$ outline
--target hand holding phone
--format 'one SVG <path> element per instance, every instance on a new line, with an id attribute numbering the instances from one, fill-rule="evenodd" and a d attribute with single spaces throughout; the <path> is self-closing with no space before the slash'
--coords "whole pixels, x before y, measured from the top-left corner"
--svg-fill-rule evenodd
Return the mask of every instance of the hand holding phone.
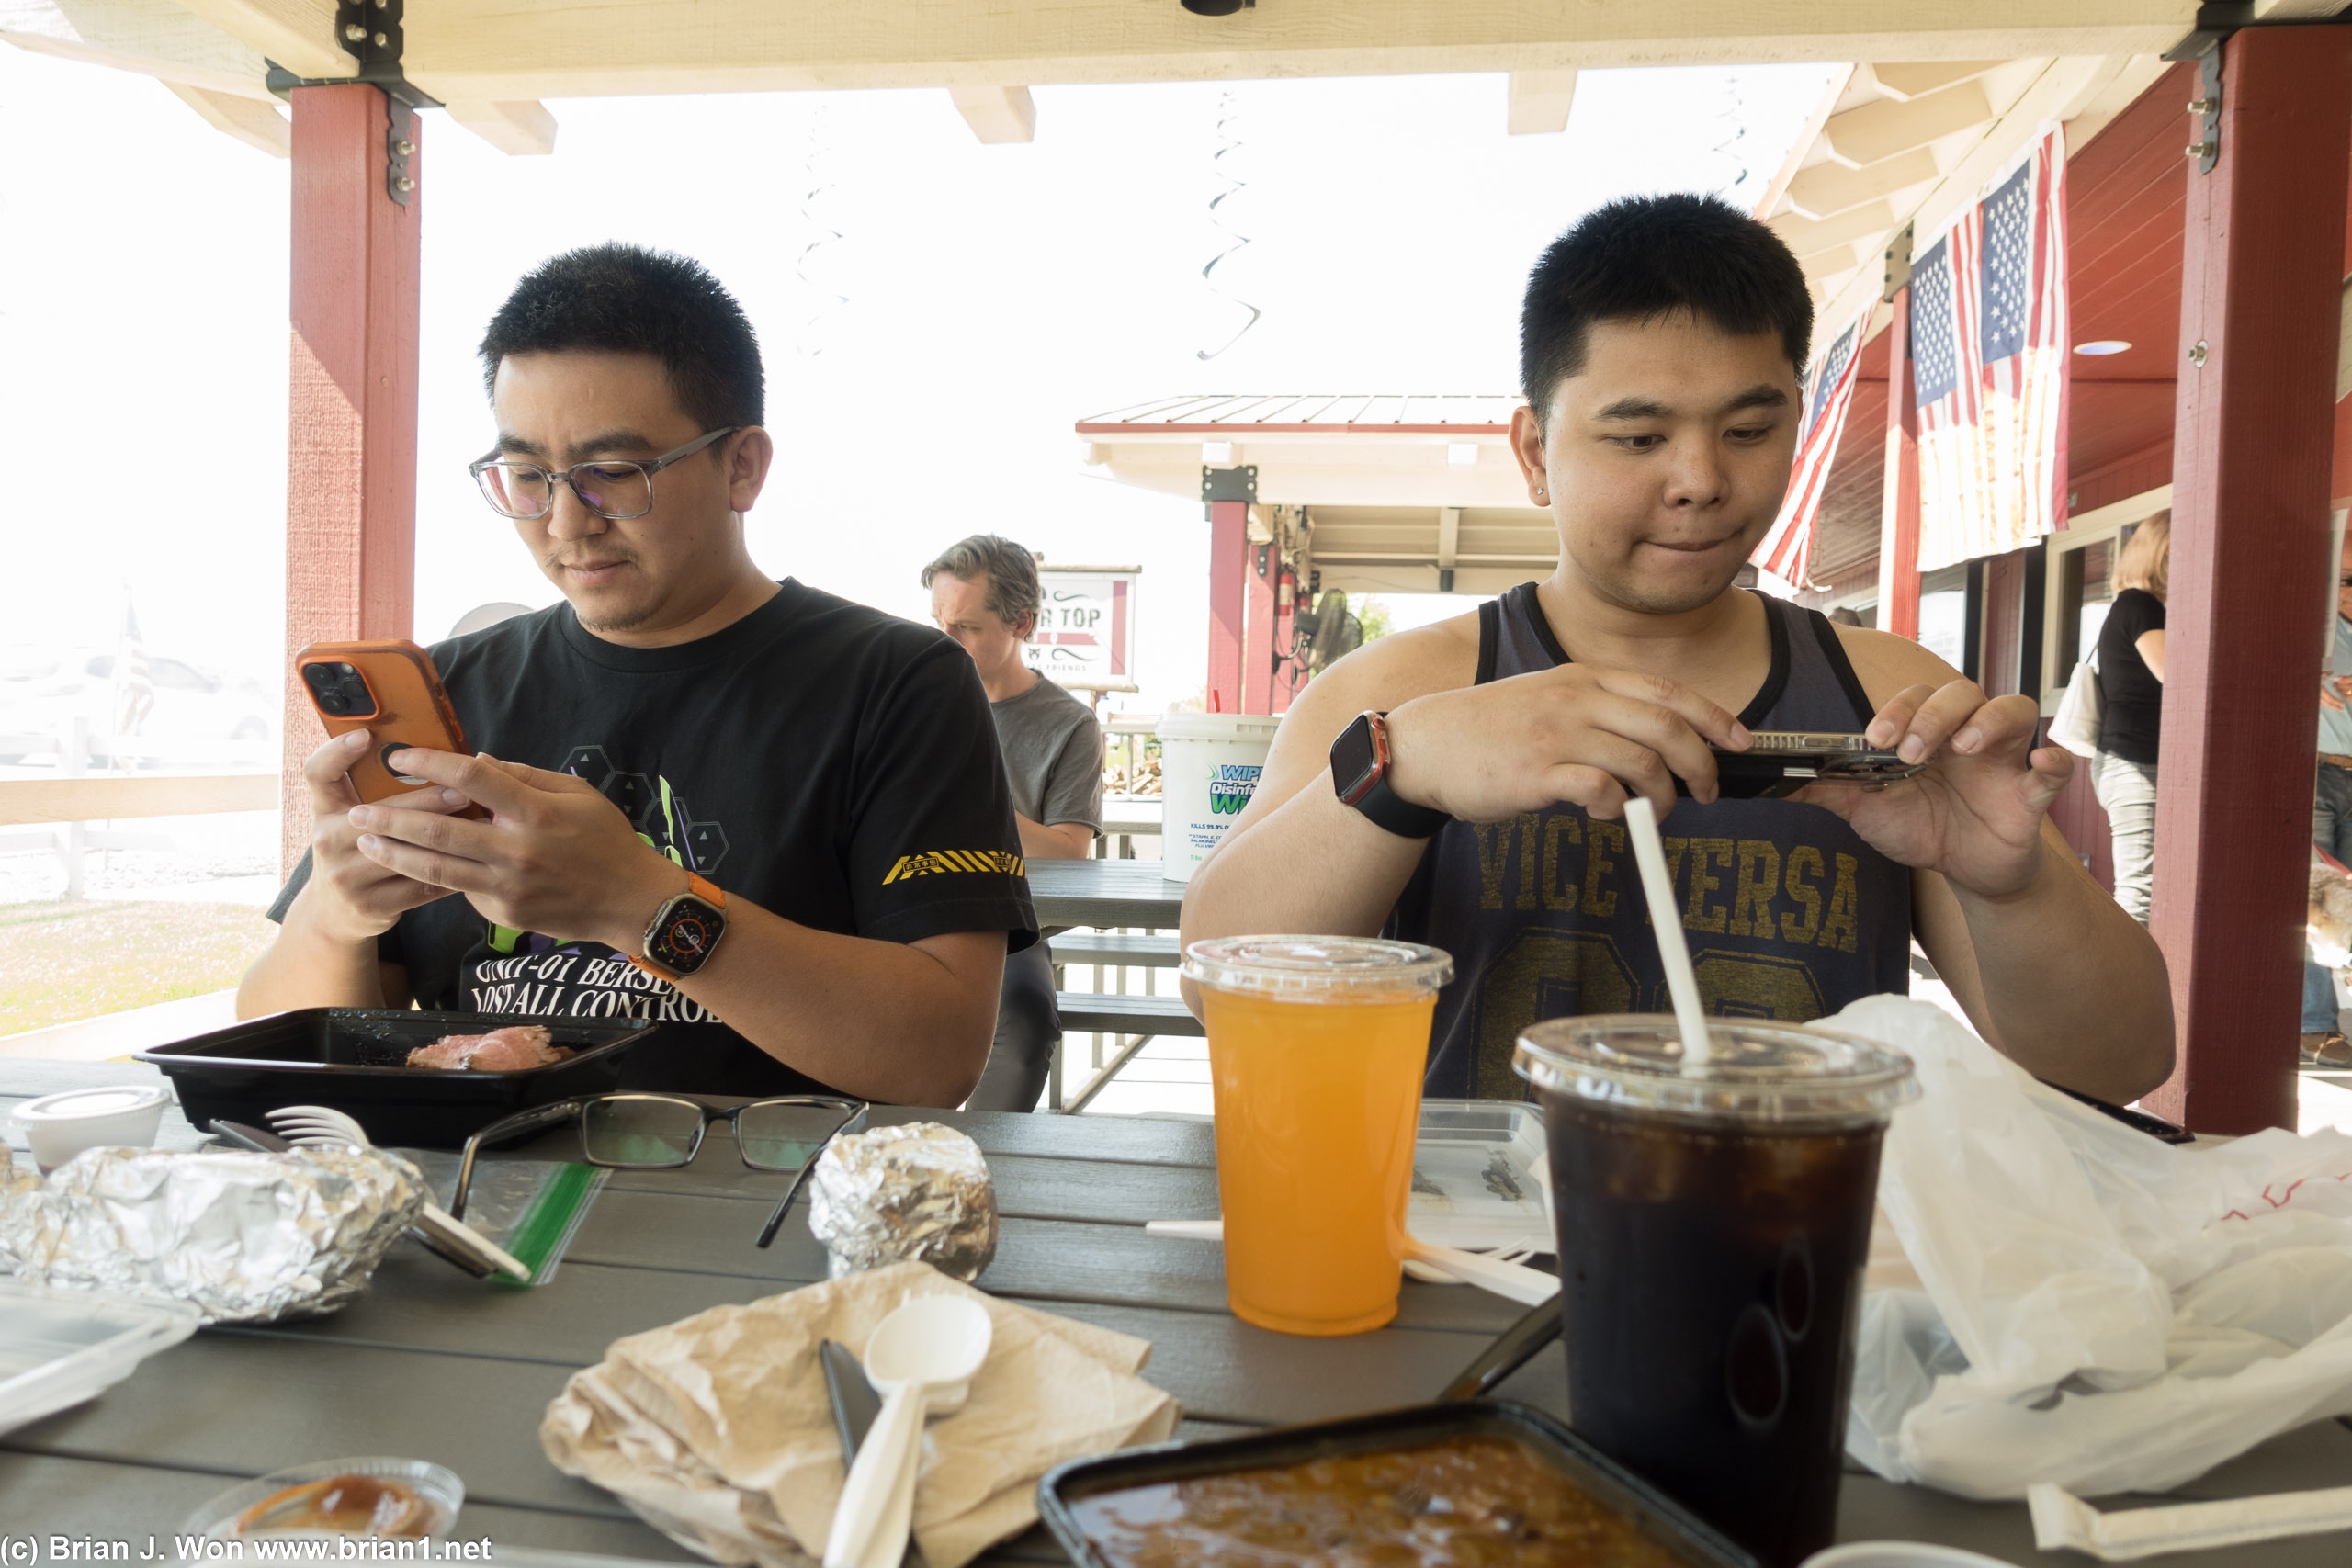
<path id="1" fill-rule="evenodd" d="M 371 743 L 350 765 L 349 777 L 360 803 L 376 804 L 428 785 L 429 781 L 394 772 L 388 759 L 401 749 L 419 748 L 472 755 L 430 655 L 408 640 L 314 643 L 296 655 L 296 671 L 331 738 L 368 729 Z M 480 819 L 489 815 L 479 805 L 469 805 L 459 815 Z"/>
<path id="2" fill-rule="evenodd" d="M 1847 733 L 1755 731 L 1746 752 L 1731 752 L 1714 749 L 1721 798 L 1784 797 L 1815 783 L 1854 784 L 1875 790 L 1914 776 L 1927 764 L 1907 762 L 1893 750 L 1870 745 L 1862 735 Z M 1687 788 L 1678 777 L 1678 792 L 1687 795 Z"/>

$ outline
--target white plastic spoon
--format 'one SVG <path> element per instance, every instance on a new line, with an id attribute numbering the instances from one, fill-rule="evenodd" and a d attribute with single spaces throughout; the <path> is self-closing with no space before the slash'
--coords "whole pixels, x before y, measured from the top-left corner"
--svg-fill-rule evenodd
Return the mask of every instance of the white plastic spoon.
<path id="1" fill-rule="evenodd" d="M 910 1298 L 884 1319 L 867 1343 L 863 1358 L 867 1379 L 886 1399 L 851 1468 L 826 1541 L 823 1568 L 860 1568 L 874 1562 L 897 1562 L 903 1553 L 911 1513 L 911 1469 L 919 1463 L 924 1419 L 935 1396 L 945 1395 L 975 1376 L 986 1360 L 992 1340 L 992 1325 L 984 1307 L 963 1296 L 932 1295 Z"/>

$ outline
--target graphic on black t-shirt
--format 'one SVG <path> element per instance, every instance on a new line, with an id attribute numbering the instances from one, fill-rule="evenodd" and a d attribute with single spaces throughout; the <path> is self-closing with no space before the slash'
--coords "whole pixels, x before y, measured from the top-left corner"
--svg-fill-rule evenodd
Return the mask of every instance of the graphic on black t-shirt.
<path id="1" fill-rule="evenodd" d="M 469 986 L 475 1010 L 584 1017 L 633 1017 L 663 1021 L 723 1022 L 718 1014 L 677 990 L 673 985 L 596 944 L 486 923 L 488 954 L 475 963 Z M 687 871 L 707 875 L 725 856 L 727 839 L 721 823 L 694 819 L 683 797 L 666 777 L 616 769 L 600 745 L 580 745 L 569 750 L 564 771 L 591 782 L 629 818 L 640 840 Z"/>

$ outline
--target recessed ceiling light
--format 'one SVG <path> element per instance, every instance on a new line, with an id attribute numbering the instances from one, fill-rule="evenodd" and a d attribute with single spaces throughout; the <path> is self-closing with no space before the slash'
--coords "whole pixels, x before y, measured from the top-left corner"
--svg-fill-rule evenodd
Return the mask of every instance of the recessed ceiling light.
<path id="1" fill-rule="evenodd" d="M 2130 342 L 2122 340 L 2098 340 L 2075 344 L 2073 351 L 2079 355 L 2101 356 L 2121 354 L 2131 349 L 2132 345 Z"/>

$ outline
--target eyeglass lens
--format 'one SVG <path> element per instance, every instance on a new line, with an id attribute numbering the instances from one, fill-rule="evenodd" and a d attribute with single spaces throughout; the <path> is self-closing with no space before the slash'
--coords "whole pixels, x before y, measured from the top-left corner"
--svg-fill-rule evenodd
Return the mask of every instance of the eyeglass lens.
<path id="1" fill-rule="evenodd" d="M 582 465 L 571 470 L 569 478 L 583 505 L 607 518 L 625 519 L 643 515 L 651 509 L 651 479 L 645 467 L 633 461 Z M 483 466 L 480 474 L 481 488 L 494 508 L 506 515 L 526 519 L 544 516 L 551 505 L 556 479 L 539 466 L 516 462 L 499 462 Z"/>
<path id="2" fill-rule="evenodd" d="M 698 1145 L 705 1122 L 704 1108 L 695 1102 L 648 1096 L 592 1100 L 582 1109 L 582 1149 L 592 1162 L 623 1168 L 657 1168 L 689 1164 Z"/>
<path id="3" fill-rule="evenodd" d="M 736 1131 L 741 1157 L 748 1166 L 763 1170 L 797 1170 L 814 1159 L 826 1142 L 852 1112 L 837 1106 L 762 1102 L 743 1106 L 736 1117 Z"/>

